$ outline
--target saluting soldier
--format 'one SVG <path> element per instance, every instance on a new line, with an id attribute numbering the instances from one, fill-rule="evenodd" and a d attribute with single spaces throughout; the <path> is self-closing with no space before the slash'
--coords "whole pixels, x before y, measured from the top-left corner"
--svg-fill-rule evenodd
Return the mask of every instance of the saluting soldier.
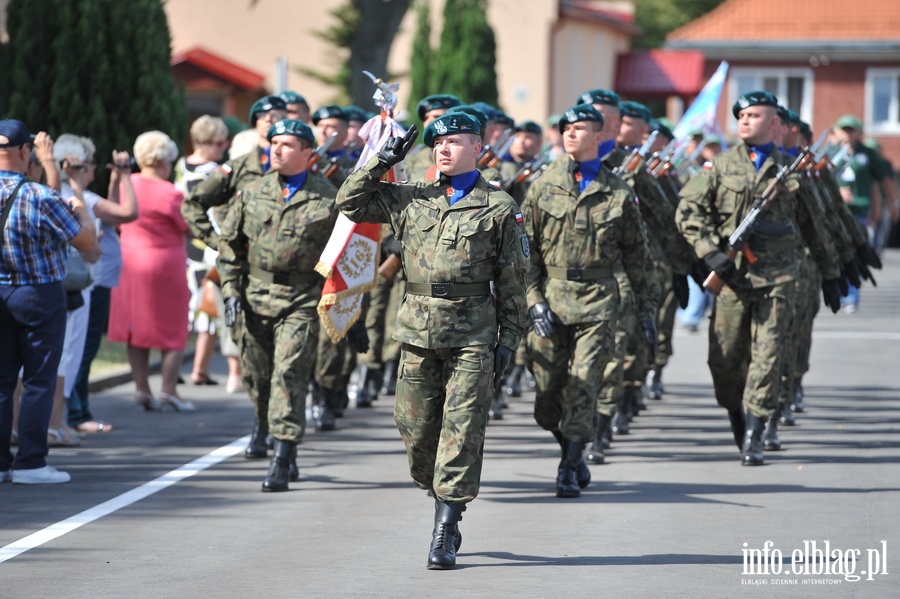
<path id="1" fill-rule="evenodd" d="M 466 505 L 478 495 L 482 468 L 484 437 L 493 388 L 498 384 L 527 323 L 524 294 L 528 247 L 517 206 L 510 196 L 487 184 L 475 166 L 481 147 L 480 122 L 466 113 L 448 113 L 433 121 L 425 130 L 424 142 L 432 150 L 441 178 L 430 183 L 396 184 L 379 181 L 384 172 L 402 160 L 417 136 L 413 126 L 404 138 L 392 138 L 366 166 L 351 174 L 339 192 L 338 203 L 343 213 L 356 222 L 389 222 L 401 247 L 408 284 L 392 335 L 403 344 L 394 418 L 407 448 L 411 476 L 419 487 L 435 496 L 435 521 L 427 565 L 429 569 L 453 568 L 461 541 L 458 524 Z"/>
<path id="2" fill-rule="evenodd" d="M 528 274 L 527 299 L 533 330 L 528 336 L 528 356 L 537 386 L 534 413 L 537 424 L 554 435 L 563 450 L 556 483 L 557 497 L 577 497 L 590 480 L 590 473 L 581 455 L 586 443 L 594 439 L 596 402 L 603 380 L 604 366 L 613 359 L 621 302 L 616 274 L 621 272 L 630 281 L 642 327 L 651 345 L 657 337 L 654 321 L 659 289 L 640 216 L 632 190 L 603 167 L 597 148 L 603 139 L 603 117 L 591 104 L 580 104 L 566 111 L 558 123 L 567 155 L 557 159 L 531 188 L 522 207 L 531 250 L 531 268 Z"/>
<path id="3" fill-rule="evenodd" d="M 779 385 L 795 299 L 793 282 L 797 275 L 799 234 L 812 252 L 824 280 L 822 288 L 826 303 L 835 311 L 840 305 L 837 259 L 821 224 L 814 220 L 807 196 L 800 193 L 799 173 L 788 177 L 765 212 L 761 215 L 757 231 L 750 239 L 749 249 L 756 258 L 752 263 L 743 252 L 733 258 L 728 255 L 728 239 L 749 212 L 752 205 L 780 170 L 792 161 L 773 146 L 773 129 L 778 125 L 777 98 L 769 92 L 757 91 L 740 96 L 733 109 L 742 143 L 718 155 L 683 188 L 676 218 L 682 233 L 708 268 L 726 283 L 714 302 L 709 335 L 709 361 L 717 402 L 728 411 L 734 437 L 742 453 L 741 464 L 753 466 L 764 464 L 762 440 L 765 424 L 778 406 Z"/>
<path id="4" fill-rule="evenodd" d="M 297 480 L 296 445 L 302 440 L 305 429 L 305 402 L 310 373 L 315 360 L 319 326 L 316 308 L 321 295 L 323 279 L 314 268 L 332 232 L 338 214 L 334 199 L 337 191 L 329 182 L 306 170 L 314 143 L 313 132 L 303 121 L 286 119 L 273 125 L 267 135 L 271 148 L 271 172 L 238 194 L 223 226 L 218 262 L 225 301 L 225 321 L 231 327 L 240 311 L 244 316 L 245 328 L 240 346 L 245 377 L 259 423 L 264 421 L 275 440 L 274 453 L 268 474 L 263 483 L 263 491 L 287 491 L 289 480 Z"/>

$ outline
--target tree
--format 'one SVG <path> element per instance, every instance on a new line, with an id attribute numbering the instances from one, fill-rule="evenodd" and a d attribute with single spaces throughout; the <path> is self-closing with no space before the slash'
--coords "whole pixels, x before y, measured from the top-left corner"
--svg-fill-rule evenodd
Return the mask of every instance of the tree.
<path id="1" fill-rule="evenodd" d="M 431 93 L 430 80 L 433 63 L 433 53 L 430 42 L 431 33 L 430 16 L 430 6 L 428 0 L 420 0 L 417 9 L 417 29 L 413 42 L 409 76 L 410 84 L 410 90 L 408 108 L 411 115 L 415 115 L 418 101 Z"/>
<path id="2" fill-rule="evenodd" d="M 455 0 L 446 2 L 444 9 L 444 27 L 442 31 L 439 50 L 434 54 L 432 88 L 439 93 L 453 94 L 467 102 L 482 101 L 496 106 L 498 99 L 496 80 L 496 42 L 494 33 L 486 18 L 487 0 Z"/>
<path id="3" fill-rule="evenodd" d="M 665 39 L 666 35 L 675 29 L 694 19 L 707 13 L 721 4 L 725 0 L 682 0 L 676 3 L 669 0 L 636 0 L 635 13 L 635 23 L 641 31 L 641 35 L 635 38 L 634 43 L 637 49 L 648 49 L 661 47 Z"/>
<path id="4" fill-rule="evenodd" d="M 9 41 L 0 48 L 0 72 L 10 74 L 11 87 L 0 96 L 0 115 L 23 120 L 33 131 L 44 130 L 56 137 L 62 133 L 74 133 L 92 138 L 97 148 L 96 161 L 104 165 L 113 149 L 131 149 L 138 134 L 155 129 L 164 131 L 178 144 L 187 133 L 186 112 L 183 94 L 172 77 L 170 64 L 171 38 L 161 0 L 131 0 L 126 3 L 109 0 L 10 0 L 7 16 Z M 101 167 L 92 188 L 105 195 L 109 175 Z"/>

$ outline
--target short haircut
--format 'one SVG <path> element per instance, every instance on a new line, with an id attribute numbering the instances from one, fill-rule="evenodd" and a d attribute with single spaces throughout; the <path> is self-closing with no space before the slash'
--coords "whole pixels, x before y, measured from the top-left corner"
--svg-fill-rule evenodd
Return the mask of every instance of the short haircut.
<path id="1" fill-rule="evenodd" d="M 227 140 L 229 136 L 228 129 L 224 122 L 221 118 L 208 115 L 202 115 L 193 122 L 190 128 L 190 136 L 193 144 L 197 144 L 214 142 L 220 139 Z"/>
<path id="2" fill-rule="evenodd" d="M 149 131 L 138 136 L 134 144 L 133 151 L 136 161 L 140 167 L 148 166 L 153 167 L 165 162 L 174 162 L 178 155 L 178 149 L 174 142 L 164 133 L 160 131 Z"/>

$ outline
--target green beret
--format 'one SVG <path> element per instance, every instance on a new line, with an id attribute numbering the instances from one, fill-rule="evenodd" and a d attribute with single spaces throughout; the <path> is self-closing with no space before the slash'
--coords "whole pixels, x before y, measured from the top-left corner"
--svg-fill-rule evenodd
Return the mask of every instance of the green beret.
<path id="1" fill-rule="evenodd" d="M 346 121 L 348 121 L 348 117 L 342 108 L 337 105 L 326 105 L 315 111 L 312 115 L 312 121 L 316 126 L 322 119 L 334 118 Z"/>
<path id="2" fill-rule="evenodd" d="M 495 118 L 493 120 L 499 124 L 506 125 L 510 127 L 514 127 L 515 123 L 513 119 L 503 111 L 497 111 Z"/>
<path id="3" fill-rule="evenodd" d="M 722 137 L 714 133 L 710 133 L 705 136 L 703 141 L 708 145 L 713 144 L 722 145 Z"/>
<path id="4" fill-rule="evenodd" d="M 859 118 L 850 114 L 848 114 L 843 116 L 838 119 L 835 125 L 836 128 L 841 129 L 847 128 L 859 130 L 863 130 L 863 124 Z"/>
<path id="5" fill-rule="evenodd" d="M 807 140 L 811 143 L 813 142 L 813 132 L 809 124 L 801 120 L 799 124 L 799 130 L 801 135 Z"/>
<path id="6" fill-rule="evenodd" d="M 737 100 L 733 106 L 732 111 L 735 118 L 738 118 L 740 111 L 753 106 L 771 106 L 777 109 L 779 105 L 776 96 L 769 92 L 765 91 L 754 91 L 742 95 Z"/>
<path id="7" fill-rule="evenodd" d="M 586 103 L 579 104 L 565 111 L 556 126 L 561 134 L 564 130 L 566 125 L 569 124 L 584 121 L 591 121 L 598 122 L 602 127 L 604 123 L 604 119 L 601 113 L 594 108 L 592 104 Z"/>
<path id="8" fill-rule="evenodd" d="M 674 135 L 670 127 L 666 124 L 660 119 L 652 119 L 649 123 L 651 132 L 656 131 L 662 136 L 670 140 L 674 139 Z"/>
<path id="9" fill-rule="evenodd" d="M 477 118 L 463 112 L 454 112 L 445 114 L 431 122 L 425 129 L 424 134 L 424 142 L 427 147 L 434 147 L 434 142 L 436 137 L 453 134 L 466 133 L 481 135 L 481 125 Z"/>
<path id="10" fill-rule="evenodd" d="M 542 135 L 543 132 L 541 126 L 533 121 L 530 120 L 519 123 L 515 128 L 515 132 L 524 132 Z"/>
<path id="11" fill-rule="evenodd" d="M 585 92 L 575 101 L 579 103 L 590 104 L 602 104 L 617 107 L 620 105 L 620 99 L 618 94 L 611 90 L 599 89 L 593 89 Z"/>
<path id="12" fill-rule="evenodd" d="M 474 117 L 479 123 L 480 127 L 480 131 L 484 131 L 484 130 L 489 119 L 485 113 L 472 105 L 460 105 L 450 109 L 444 114 L 458 113 L 462 112 Z"/>
<path id="13" fill-rule="evenodd" d="M 449 109 L 464 104 L 461 100 L 454 95 L 446 94 L 439 94 L 427 96 L 418 102 L 417 109 L 417 114 L 420 121 L 424 121 L 426 113 L 438 109 Z"/>
<path id="14" fill-rule="evenodd" d="M 274 95 L 269 95 L 261 98 L 253 104 L 249 112 L 249 121 L 252 127 L 255 124 L 259 114 L 273 110 L 286 110 L 286 106 L 285 102 L 280 96 Z"/>
<path id="15" fill-rule="evenodd" d="M 223 118 L 223 120 L 228 130 L 228 134 L 229 138 L 234 137 L 238 133 L 242 131 L 247 129 L 246 124 L 241 121 L 238 117 L 232 115 L 227 117 Z"/>
<path id="16" fill-rule="evenodd" d="M 368 113 L 358 106 L 353 105 L 341 107 L 348 121 L 357 121 L 364 122 L 368 121 L 371 117 Z"/>
<path id="17" fill-rule="evenodd" d="M 624 101 L 620 103 L 621 115 L 636 118 L 642 119 L 648 122 L 652 119 L 651 111 L 645 105 L 632 101 Z"/>
<path id="18" fill-rule="evenodd" d="M 270 127 L 267 133 L 267 140 L 271 142 L 272 138 L 279 135 L 290 135 L 307 141 L 311 144 L 315 144 L 315 138 L 311 128 L 302 121 L 294 119 L 284 119 L 277 122 Z"/>
<path id="19" fill-rule="evenodd" d="M 494 107 L 484 102 L 479 101 L 471 103 L 471 106 L 485 114 L 488 120 L 496 120 L 499 111 Z"/>
<path id="20" fill-rule="evenodd" d="M 301 95 L 295 92 L 291 91 L 285 91 L 279 95 L 282 100 L 287 104 L 305 104 L 308 106 L 307 100 Z"/>
<path id="21" fill-rule="evenodd" d="M 795 111 L 791 109 L 786 109 L 787 117 L 787 121 L 789 125 L 799 125 L 802 121 L 800 115 Z"/>

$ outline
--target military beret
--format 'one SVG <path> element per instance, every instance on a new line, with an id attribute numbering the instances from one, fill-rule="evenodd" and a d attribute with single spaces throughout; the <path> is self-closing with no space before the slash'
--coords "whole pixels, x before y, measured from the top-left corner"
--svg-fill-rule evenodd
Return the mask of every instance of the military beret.
<path id="1" fill-rule="evenodd" d="M 15 119 L 0 120 L 0 148 L 11 148 L 33 143 L 35 137 L 23 122 Z"/>
<path id="2" fill-rule="evenodd" d="M 591 121 L 598 122 L 602 126 L 604 123 L 603 115 L 587 102 L 583 104 L 579 104 L 565 111 L 558 122 L 557 127 L 561 134 L 564 130 L 566 125 L 569 124 L 584 121 Z"/>
<path id="3" fill-rule="evenodd" d="M 307 100 L 301 95 L 295 92 L 291 91 L 285 91 L 278 95 L 286 104 L 304 104 L 308 105 Z"/>
<path id="4" fill-rule="evenodd" d="M 424 121 L 426 113 L 438 109 L 449 109 L 464 104 L 461 100 L 454 95 L 446 94 L 439 94 L 427 96 L 418 102 L 417 109 L 417 113 L 419 120 Z"/>
<path id="5" fill-rule="evenodd" d="M 315 111 L 312 115 L 312 122 L 317 125 L 320 120 L 332 118 L 347 121 L 349 120 L 347 115 L 341 107 L 337 105 L 326 105 Z"/>
<path id="6" fill-rule="evenodd" d="M 847 128 L 859 130 L 863 130 L 863 124 L 859 118 L 850 114 L 848 114 L 843 116 L 838 119 L 835 125 L 836 128 L 841 129 Z"/>
<path id="7" fill-rule="evenodd" d="M 809 124 L 801 120 L 799 124 L 799 132 L 809 143 L 813 143 L 813 132 Z"/>
<path id="8" fill-rule="evenodd" d="M 368 113 L 358 106 L 353 105 L 341 107 L 346 116 L 348 121 L 359 121 L 363 122 L 368 121 L 371 117 Z"/>
<path id="9" fill-rule="evenodd" d="M 560 120 L 561 116 L 560 114 L 552 114 L 548 119 L 547 123 L 548 127 L 555 128 Z"/>
<path id="10" fill-rule="evenodd" d="M 722 146 L 722 139 L 720 135 L 714 133 L 710 133 L 705 136 L 703 141 L 704 141 L 706 145 L 716 144 Z"/>
<path id="11" fill-rule="evenodd" d="M 651 132 L 656 131 L 662 136 L 670 140 L 674 139 L 674 135 L 670 127 L 660 120 L 658 119 L 652 119 L 649 123 Z"/>
<path id="12" fill-rule="evenodd" d="M 520 123 L 515 126 L 515 132 L 524 132 L 542 135 L 543 132 L 541 126 L 533 121 L 529 120 Z"/>
<path id="13" fill-rule="evenodd" d="M 585 92 L 575 101 L 579 103 L 590 104 L 603 104 L 618 107 L 620 104 L 620 99 L 618 94 L 611 90 L 599 89 L 593 89 Z"/>
<path id="14" fill-rule="evenodd" d="M 795 111 L 791 109 L 786 109 L 787 117 L 787 123 L 790 125 L 798 125 L 802 122 L 799 114 Z"/>
<path id="15" fill-rule="evenodd" d="M 504 112 L 498 110 L 493 120 L 498 123 L 504 125 L 511 127 L 513 127 L 515 124 L 514 120 L 508 115 Z"/>
<path id="16" fill-rule="evenodd" d="M 433 121 L 425 128 L 424 135 L 424 142 L 427 147 L 434 147 L 434 142 L 436 137 L 453 134 L 466 133 L 481 135 L 481 125 L 477 118 L 464 112 L 453 112 L 444 114 Z"/>
<path id="17" fill-rule="evenodd" d="M 732 111 L 735 118 L 738 118 L 740 111 L 753 106 L 771 106 L 777 109 L 779 105 L 776 96 L 769 92 L 765 91 L 754 91 L 742 95 L 737 100 L 733 106 Z"/>
<path id="18" fill-rule="evenodd" d="M 273 110 L 286 110 L 286 103 L 280 96 L 274 95 L 269 95 L 261 98 L 254 103 L 251 108 L 249 114 L 249 120 L 251 125 L 255 125 L 257 118 L 259 114 Z"/>
<path id="19" fill-rule="evenodd" d="M 496 120 L 497 115 L 499 111 L 494 107 L 484 102 L 478 101 L 470 104 L 471 106 L 485 114 L 488 120 Z"/>
<path id="20" fill-rule="evenodd" d="M 271 142 L 272 138 L 279 135 L 290 135 L 307 141 L 311 144 L 315 144 L 315 138 L 311 128 L 302 121 L 294 119 L 284 119 L 277 122 L 270 127 L 267 133 L 267 140 Z"/>
<path id="21" fill-rule="evenodd" d="M 474 117 L 479 123 L 480 127 L 480 131 L 484 131 L 489 117 L 482 111 L 477 108 L 473 105 L 461 105 L 449 109 L 445 114 L 457 113 L 462 112 Z"/>
<path id="22" fill-rule="evenodd" d="M 650 110 L 645 105 L 632 101 L 624 101 L 620 103 L 620 106 L 621 115 L 645 120 L 649 123 L 652 117 Z"/>

